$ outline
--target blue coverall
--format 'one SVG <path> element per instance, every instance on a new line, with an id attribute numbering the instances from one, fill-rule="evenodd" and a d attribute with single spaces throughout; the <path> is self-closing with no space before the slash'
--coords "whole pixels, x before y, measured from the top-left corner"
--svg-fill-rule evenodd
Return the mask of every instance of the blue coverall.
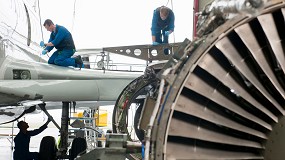
<path id="1" fill-rule="evenodd" d="M 51 42 L 54 46 L 48 46 L 44 49 L 47 50 L 48 50 L 49 53 L 54 47 L 58 50 L 56 51 L 55 51 L 49 59 L 48 62 L 50 64 L 55 64 L 61 66 L 72 66 L 77 67 L 74 58 L 71 58 L 75 52 L 75 47 L 73 39 L 71 34 L 65 27 L 58 25 L 56 25 L 56 30 L 52 32 L 51 32 L 49 41 L 47 42 Z"/>
<path id="2" fill-rule="evenodd" d="M 31 136 L 33 136 L 37 135 L 43 131 L 47 128 L 47 124 L 45 124 L 38 129 L 30 131 L 28 131 L 25 133 L 21 132 L 21 131 L 17 134 L 15 138 L 14 137 L 15 149 L 13 155 L 14 160 L 38 160 L 38 152 L 30 152 L 29 149 L 29 145 Z"/>
<path id="3" fill-rule="evenodd" d="M 160 7 L 156 8 L 158 9 L 155 9 L 153 14 L 151 30 L 152 36 L 155 36 L 156 38 L 156 42 L 161 43 L 168 43 L 168 36 L 165 35 L 165 31 L 170 31 L 168 30 L 174 31 L 174 25 L 175 17 L 173 12 L 170 8 L 169 11 L 169 13 L 167 18 L 164 20 L 161 19 L 160 14 Z M 162 41 L 162 37 L 163 35 L 163 39 Z"/>

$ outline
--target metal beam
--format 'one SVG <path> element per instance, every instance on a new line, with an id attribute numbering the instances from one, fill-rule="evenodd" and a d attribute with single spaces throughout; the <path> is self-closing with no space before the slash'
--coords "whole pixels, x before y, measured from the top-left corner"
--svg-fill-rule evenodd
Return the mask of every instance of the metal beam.
<path id="1" fill-rule="evenodd" d="M 108 52 L 126 56 L 139 59 L 144 60 L 151 62 L 154 60 L 168 60 L 178 47 L 181 43 L 179 42 L 180 43 L 175 43 L 156 45 L 158 46 L 148 45 L 139 45 L 125 46 L 111 47 L 107 47 L 103 48 L 103 52 Z"/>

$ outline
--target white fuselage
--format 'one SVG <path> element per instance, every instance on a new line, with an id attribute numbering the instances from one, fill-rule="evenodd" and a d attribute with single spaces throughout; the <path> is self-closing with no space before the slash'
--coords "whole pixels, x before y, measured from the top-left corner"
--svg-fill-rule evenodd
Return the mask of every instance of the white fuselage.
<path id="1" fill-rule="evenodd" d="M 40 99 L 43 101 L 115 101 L 125 86 L 143 73 L 120 72 L 84 69 L 80 70 L 72 67 L 63 67 L 47 64 L 47 56 L 41 56 L 41 48 L 38 43 L 42 40 L 41 33 L 41 25 L 39 21 L 39 16 L 26 0 L 20 1 L 14 1 L 0 0 L 0 106 L 16 105 L 26 100 L 35 100 Z"/>

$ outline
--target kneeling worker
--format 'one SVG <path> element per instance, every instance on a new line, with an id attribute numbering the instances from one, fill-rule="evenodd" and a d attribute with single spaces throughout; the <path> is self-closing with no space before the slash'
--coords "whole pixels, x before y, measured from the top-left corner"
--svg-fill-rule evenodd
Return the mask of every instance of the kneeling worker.
<path id="1" fill-rule="evenodd" d="M 46 19 L 43 25 L 47 30 L 51 32 L 50 37 L 48 43 L 43 43 L 45 42 L 41 41 L 40 46 L 46 48 L 41 53 L 45 55 L 48 51 L 49 53 L 54 47 L 58 50 L 52 54 L 48 61 L 49 64 L 53 64 L 61 66 L 68 66 L 79 67 L 79 68 L 83 67 L 83 62 L 80 55 L 74 58 L 71 58 L 75 52 L 76 51 L 73 39 L 71 33 L 64 27 L 56 24 L 56 26 L 50 19 Z"/>

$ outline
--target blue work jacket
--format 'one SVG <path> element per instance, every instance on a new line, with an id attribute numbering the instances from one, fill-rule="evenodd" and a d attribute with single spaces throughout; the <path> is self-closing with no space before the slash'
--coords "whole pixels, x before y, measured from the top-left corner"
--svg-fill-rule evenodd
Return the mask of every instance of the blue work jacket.
<path id="1" fill-rule="evenodd" d="M 174 24 L 175 18 L 174 14 L 172 10 L 168 8 L 169 9 L 169 13 L 167 18 L 164 20 L 161 19 L 160 14 L 160 7 L 158 7 L 158 8 L 154 10 L 152 21 L 152 25 L 151 30 L 153 36 L 157 34 L 156 33 L 167 28 L 169 30 L 174 31 Z"/>
<path id="2" fill-rule="evenodd" d="M 50 52 L 54 47 L 58 50 L 61 51 L 64 49 L 68 49 L 71 50 L 75 49 L 75 47 L 74 42 L 71 34 L 65 27 L 58 25 L 56 25 L 56 30 L 52 32 L 51 32 L 49 41 L 47 42 L 51 42 L 54 46 L 47 46 L 46 49 L 47 50 Z"/>

